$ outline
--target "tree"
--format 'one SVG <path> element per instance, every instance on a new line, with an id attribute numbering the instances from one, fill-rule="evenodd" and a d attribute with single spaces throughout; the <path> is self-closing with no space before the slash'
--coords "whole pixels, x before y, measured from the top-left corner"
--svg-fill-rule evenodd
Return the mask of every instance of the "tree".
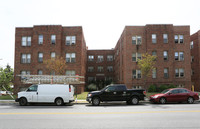
<path id="1" fill-rule="evenodd" d="M 7 90 L 11 90 L 11 87 L 10 87 L 13 83 L 14 76 L 13 72 L 14 73 L 12 68 L 8 65 L 7 65 L 5 69 L 1 68 L 0 69 L 0 89 L 3 89 L 7 91 Z"/>
<path id="2" fill-rule="evenodd" d="M 45 64 L 47 69 L 51 71 L 56 71 L 54 72 L 58 75 L 64 75 L 65 71 L 67 67 L 65 59 L 62 57 L 57 57 L 55 58 L 49 59 L 44 61 L 44 65 Z"/>
<path id="3" fill-rule="evenodd" d="M 139 58 L 138 65 L 141 70 L 142 75 L 144 79 L 144 85 L 146 88 L 146 83 L 147 77 L 151 75 L 151 71 L 155 68 L 154 66 L 156 62 L 156 56 L 150 55 L 147 53 L 142 55 L 142 59 L 140 60 Z"/>

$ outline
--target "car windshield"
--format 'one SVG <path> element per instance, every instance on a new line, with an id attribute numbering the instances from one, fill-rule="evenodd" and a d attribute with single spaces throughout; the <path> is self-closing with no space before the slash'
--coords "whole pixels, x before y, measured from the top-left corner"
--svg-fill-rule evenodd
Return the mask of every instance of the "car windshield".
<path id="1" fill-rule="evenodd" d="M 164 93 L 166 93 L 170 90 L 168 89 L 165 90 L 160 93 L 166 94 Z"/>

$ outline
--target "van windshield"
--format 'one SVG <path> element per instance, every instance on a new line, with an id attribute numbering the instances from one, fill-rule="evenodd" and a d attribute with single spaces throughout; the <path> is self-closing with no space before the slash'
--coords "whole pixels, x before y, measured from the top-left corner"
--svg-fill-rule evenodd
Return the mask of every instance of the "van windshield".
<path id="1" fill-rule="evenodd" d="M 30 86 L 27 90 L 27 92 L 36 92 L 38 87 L 38 85 L 34 85 Z"/>

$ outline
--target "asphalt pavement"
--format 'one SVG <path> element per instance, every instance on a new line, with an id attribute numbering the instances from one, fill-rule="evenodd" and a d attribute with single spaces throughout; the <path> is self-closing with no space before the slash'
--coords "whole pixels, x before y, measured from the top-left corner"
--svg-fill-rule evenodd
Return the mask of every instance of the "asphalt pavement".
<path id="1" fill-rule="evenodd" d="M 126 103 L 118 102 L 114 103 L 104 103 L 99 106 L 93 106 L 90 104 L 72 104 L 65 106 L 43 105 L 19 106 L 18 103 L 0 105 L 0 129 L 127 129 L 132 129 L 136 128 L 143 129 L 141 128 L 156 129 L 191 129 L 200 129 L 200 103 L 195 101 L 195 104 L 188 104 L 184 103 L 180 104 L 175 103 L 171 104 L 157 104 L 141 103 L 138 105 L 126 105 Z"/>

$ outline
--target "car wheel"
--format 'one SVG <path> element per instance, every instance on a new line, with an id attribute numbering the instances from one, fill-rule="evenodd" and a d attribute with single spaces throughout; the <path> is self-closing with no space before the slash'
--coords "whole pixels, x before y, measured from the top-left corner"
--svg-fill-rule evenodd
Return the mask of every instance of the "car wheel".
<path id="1" fill-rule="evenodd" d="M 187 100 L 188 103 L 190 104 L 194 103 L 194 101 L 193 97 L 189 97 Z"/>
<path id="2" fill-rule="evenodd" d="M 97 106 L 100 104 L 100 99 L 97 97 L 96 97 L 92 99 L 92 105 Z"/>
<path id="3" fill-rule="evenodd" d="M 62 99 L 61 98 L 57 98 L 55 101 L 55 104 L 58 106 L 60 106 L 64 104 Z"/>
<path id="4" fill-rule="evenodd" d="M 20 106 L 25 106 L 29 103 L 27 103 L 27 99 L 25 98 L 20 98 L 19 103 Z"/>
<path id="5" fill-rule="evenodd" d="M 161 104 L 165 104 L 166 102 L 166 100 L 163 96 L 161 99 L 160 97 L 160 102 Z"/>
<path id="6" fill-rule="evenodd" d="M 134 96 L 133 98 L 132 96 L 131 103 L 131 104 L 136 105 L 140 102 L 139 101 L 138 97 Z"/>

